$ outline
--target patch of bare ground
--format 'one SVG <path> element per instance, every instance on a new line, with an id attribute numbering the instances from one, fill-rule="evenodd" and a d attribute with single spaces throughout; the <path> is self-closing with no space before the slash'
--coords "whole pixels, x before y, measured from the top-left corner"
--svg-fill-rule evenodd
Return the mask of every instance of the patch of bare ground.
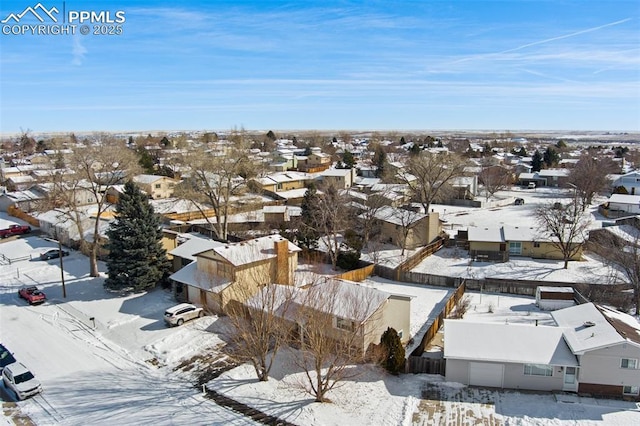
<path id="1" fill-rule="evenodd" d="M 34 426 L 35 424 L 28 416 L 22 413 L 19 406 L 14 402 L 3 402 L 2 405 L 3 416 L 11 421 L 14 425 L 19 426 Z"/>

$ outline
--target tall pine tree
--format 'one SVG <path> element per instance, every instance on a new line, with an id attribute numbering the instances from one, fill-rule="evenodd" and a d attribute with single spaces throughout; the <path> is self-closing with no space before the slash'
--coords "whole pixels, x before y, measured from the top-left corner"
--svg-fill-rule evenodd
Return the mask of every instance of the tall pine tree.
<path id="1" fill-rule="evenodd" d="M 110 289 L 136 292 L 154 288 L 165 276 L 169 270 L 169 264 L 165 250 L 161 244 L 162 233 L 160 220 L 149 203 L 147 198 L 134 183 L 130 181 L 125 184 L 124 190 L 116 206 L 116 219 L 110 226 L 107 232 L 109 240 L 106 246 L 109 251 L 107 262 L 108 276 L 103 286 Z"/>

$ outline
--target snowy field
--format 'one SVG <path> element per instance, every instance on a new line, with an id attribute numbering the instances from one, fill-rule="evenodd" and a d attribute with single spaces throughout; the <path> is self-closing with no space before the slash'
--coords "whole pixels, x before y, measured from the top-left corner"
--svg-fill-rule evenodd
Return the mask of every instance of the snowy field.
<path id="1" fill-rule="evenodd" d="M 146 293 L 123 296 L 105 292 L 102 286 L 103 278 L 88 277 L 88 258 L 74 251 L 64 259 L 64 278 L 67 297 L 62 297 L 59 260 L 41 261 L 35 259 L 44 248 L 56 245 L 35 235 L 0 241 L 0 254 L 17 261 L 0 266 L 0 339 L 43 383 L 44 394 L 16 403 L 4 401 L 2 422 L 10 424 L 19 422 L 12 414 L 28 416 L 36 425 L 165 425 L 180 424 L 203 425 L 246 425 L 254 422 L 203 397 L 191 373 L 176 368 L 180 362 L 193 356 L 206 354 L 220 358 L 219 346 L 224 342 L 225 319 L 209 316 L 175 328 L 164 327 L 162 312 L 175 303 L 168 292 L 159 289 Z M 240 366 L 209 382 L 208 386 L 250 405 L 299 425 L 460 425 L 491 424 L 527 425 L 623 425 L 640 424 L 640 411 L 635 403 L 566 397 L 559 399 L 550 394 L 535 394 L 468 388 L 458 384 L 444 382 L 441 376 L 415 375 L 389 376 L 372 366 L 361 366 L 362 375 L 329 393 L 332 403 L 316 405 L 302 387 L 301 373 L 290 362 L 290 352 L 283 351 L 270 382 L 257 383 L 249 367 Z M 366 282 L 388 292 L 412 295 L 412 331 L 439 306 L 450 290 L 400 284 L 374 278 Z M 532 299 L 484 294 L 466 320 L 488 314 L 484 311 L 490 302 L 495 305 L 494 319 L 514 312 L 513 307 L 532 305 Z M 36 285 L 47 293 L 49 301 L 39 306 L 29 306 L 16 296 L 17 290 L 24 285 Z M 13 393 L 0 388 L 3 398 L 13 400 Z M 527 315 L 526 310 L 520 311 L 525 319 L 534 313 Z"/>

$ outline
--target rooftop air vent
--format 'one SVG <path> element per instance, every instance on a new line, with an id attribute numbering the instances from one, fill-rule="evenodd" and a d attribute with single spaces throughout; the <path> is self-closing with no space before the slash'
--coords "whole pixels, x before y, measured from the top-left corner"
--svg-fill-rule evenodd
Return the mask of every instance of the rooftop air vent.
<path id="1" fill-rule="evenodd" d="M 595 323 L 591 321 L 585 321 L 583 325 L 585 326 L 583 327 L 591 327 L 595 326 Z"/>

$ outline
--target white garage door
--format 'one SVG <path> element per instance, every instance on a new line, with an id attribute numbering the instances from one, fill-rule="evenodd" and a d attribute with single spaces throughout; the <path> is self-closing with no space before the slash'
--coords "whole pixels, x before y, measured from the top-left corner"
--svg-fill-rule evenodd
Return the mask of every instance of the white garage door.
<path id="1" fill-rule="evenodd" d="M 495 387 L 502 388 L 503 384 L 503 374 L 504 366 L 500 364 L 485 363 L 469 362 L 469 384 L 477 386 Z"/>

